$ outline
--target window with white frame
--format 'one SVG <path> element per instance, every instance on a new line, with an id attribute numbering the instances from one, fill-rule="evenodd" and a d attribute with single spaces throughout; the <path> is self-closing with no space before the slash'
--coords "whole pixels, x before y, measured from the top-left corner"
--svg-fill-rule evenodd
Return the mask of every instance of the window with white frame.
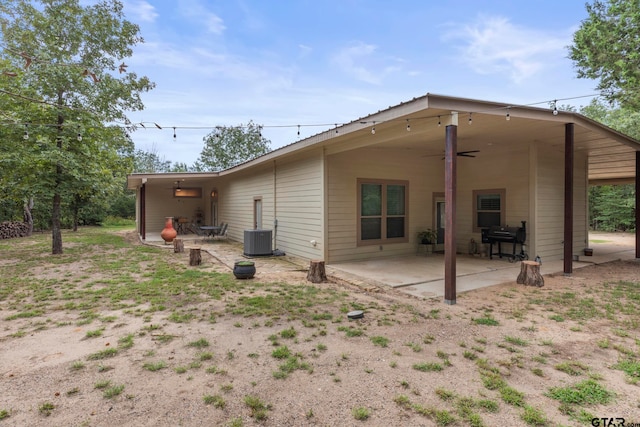
<path id="1" fill-rule="evenodd" d="M 358 179 L 358 245 L 404 242 L 408 241 L 407 227 L 408 223 L 407 215 L 408 209 L 408 181 L 382 180 Z"/>
<path id="2" fill-rule="evenodd" d="M 500 226 L 505 224 L 505 197 L 506 193 L 505 189 L 492 189 L 488 190 L 473 190 L 473 205 L 474 209 L 473 220 L 474 231 L 479 232 L 484 228 L 489 228 L 492 226 Z"/>

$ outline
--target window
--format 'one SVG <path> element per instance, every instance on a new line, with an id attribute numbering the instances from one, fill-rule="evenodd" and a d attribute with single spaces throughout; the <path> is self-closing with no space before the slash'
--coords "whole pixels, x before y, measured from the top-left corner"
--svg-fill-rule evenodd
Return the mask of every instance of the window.
<path id="1" fill-rule="evenodd" d="M 408 181 L 389 181 L 358 179 L 358 245 L 403 242 L 408 241 L 407 231 Z"/>
<path id="2" fill-rule="evenodd" d="M 182 188 L 178 186 L 178 187 L 173 188 L 173 196 L 176 198 L 202 198 L 202 189 L 193 187 L 194 188 Z"/>
<path id="3" fill-rule="evenodd" d="M 505 223 L 505 189 L 493 189 L 491 190 L 473 190 L 474 222 L 474 231 L 477 232 L 484 228 L 489 228 L 492 226 L 499 226 Z"/>

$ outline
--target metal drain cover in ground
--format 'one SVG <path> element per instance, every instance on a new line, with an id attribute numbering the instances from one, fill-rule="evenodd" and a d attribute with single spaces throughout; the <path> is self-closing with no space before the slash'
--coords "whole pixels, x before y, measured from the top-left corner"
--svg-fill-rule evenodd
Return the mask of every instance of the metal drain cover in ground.
<path id="1" fill-rule="evenodd" d="M 357 311 L 352 311 L 348 313 L 347 314 L 348 318 L 351 319 L 358 319 L 363 318 L 364 312 L 360 310 L 355 310 Z"/>

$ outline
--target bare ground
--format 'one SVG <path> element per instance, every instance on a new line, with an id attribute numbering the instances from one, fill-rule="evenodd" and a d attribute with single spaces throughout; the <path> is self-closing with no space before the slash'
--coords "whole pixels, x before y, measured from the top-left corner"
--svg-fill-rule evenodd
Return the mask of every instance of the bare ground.
<path id="1" fill-rule="evenodd" d="M 456 306 L 446 306 L 439 300 L 420 300 L 393 290 L 377 291 L 342 283 L 326 283 L 317 286 L 347 293 L 351 308 L 364 308 L 364 319 L 348 320 L 342 306 L 309 307 L 310 312 L 331 313 L 331 319 L 309 322 L 261 316 L 251 317 L 223 313 L 231 299 L 209 300 L 183 310 L 218 313 L 214 323 L 204 317 L 181 323 L 170 321 L 166 312 L 145 313 L 123 310 L 99 313 L 102 320 L 112 316 L 117 320 L 82 325 L 77 314 L 60 307 L 41 317 L 7 320 L 15 312 L 0 300 L 0 410 L 7 413 L 0 426 L 199 426 L 203 425 L 326 426 L 419 426 L 444 425 L 444 410 L 457 420 L 450 425 L 471 425 L 459 409 L 460 398 L 486 399 L 499 403 L 497 412 L 474 408 L 484 425 L 523 425 L 524 408 L 503 402 L 498 391 L 485 388 L 477 360 L 486 359 L 513 388 L 523 393 L 525 404 L 539 410 L 546 418 L 544 425 L 584 425 L 560 410 L 560 403 L 545 395 L 551 387 L 567 386 L 592 377 L 617 396 L 610 405 L 584 406 L 584 410 L 598 417 L 624 417 L 628 423 L 640 421 L 640 400 L 637 386 L 622 371 L 612 368 L 621 358 L 640 354 L 640 307 L 630 297 L 610 292 L 618 281 L 640 283 L 640 266 L 631 260 L 579 269 L 572 277 L 545 277 L 545 286 L 539 289 L 508 283 L 458 295 Z M 309 368 L 294 370 L 286 379 L 273 378 L 283 361 L 272 357 L 274 335 L 280 346 L 288 346 Z M 44 268 L 38 273 L 44 280 L 80 274 L 81 263 Z M 309 285 L 302 271 L 261 275 L 260 281 L 284 281 L 301 287 Z M 88 355 L 121 345 L 121 338 L 133 333 L 134 346 L 104 360 L 88 360 Z M 263 421 L 244 403 L 247 396 L 257 397 L 268 406 Z M 97 386 L 100 381 L 125 386 L 121 394 L 107 399 Z M 585 367 L 576 377 L 556 369 L 557 364 L 575 361 Z M 443 370 L 425 373 L 414 369 L 414 364 L 437 363 Z M 500 322 L 497 326 L 478 325 L 473 320 L 488 316 Z M 205 257 L 204 268 L 225 271 L 213 258 Z M 154 372 L 144 368 L 145 363 L 165 362 L 166 368 Z M 357 421 L 352 410 L 362 407 L 368 410 L 368 418 Z M 203 396 L 218 396 L 225 405 L 205 404 Z M 345 326 L 364 331 L 362 336 L 346 337 Z M 89 339 L 86 332 L 105 327 L 104 335 Z M 188 344 L 204 338 L 210 345 L 199 349 Z M 374 344 L 372 336 L 389 339 L 386 347 Z M 295 338 L 282 338 L 281 332 L 293 328 L 297 334 Z M 442 400 L 443 390 L 455 393 L 456 399 Z M 397 404 L 399 395 L 407 398 L 413 406 Z M 520 345 L 504 340 L 509 337 L 521 339 Z M 432 408 L 422 414 L 415 408 Z M 584 309 L 578 316 L 571 308 Z M 53 405 L 48 412 L 43 404 Z"/>

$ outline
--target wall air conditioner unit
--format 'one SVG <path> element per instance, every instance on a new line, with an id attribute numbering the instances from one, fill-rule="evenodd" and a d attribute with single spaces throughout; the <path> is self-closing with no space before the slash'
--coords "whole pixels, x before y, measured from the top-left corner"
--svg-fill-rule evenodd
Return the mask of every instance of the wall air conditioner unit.
<path id="1" fill-rule="evenodd" d="M 252 229 L 254 230 L 244 230 L 244 255 L 249 256 L 261 256 L 272 255 L 272 230 Z"/>

